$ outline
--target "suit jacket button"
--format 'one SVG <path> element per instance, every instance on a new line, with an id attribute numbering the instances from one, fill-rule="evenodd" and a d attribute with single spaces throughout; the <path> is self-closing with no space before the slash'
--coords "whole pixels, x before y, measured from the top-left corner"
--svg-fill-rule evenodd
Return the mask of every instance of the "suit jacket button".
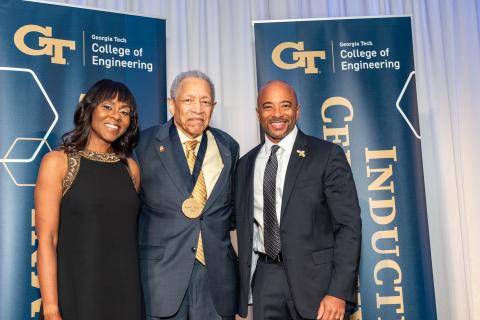
<path id="1" fill-rule="evenodd" d="M 193 252 L 196 252 L 196 247 L 191 247 L 191 251 Z"/>

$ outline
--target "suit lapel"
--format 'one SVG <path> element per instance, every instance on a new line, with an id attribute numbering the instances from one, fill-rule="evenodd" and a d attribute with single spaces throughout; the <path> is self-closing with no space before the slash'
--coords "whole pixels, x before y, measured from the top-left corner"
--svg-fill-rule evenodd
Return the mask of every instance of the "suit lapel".
<path id="1" fill-rule="evenodd" d="M 298 175 L 305 161 L 305 157 L 301 157 L 297 151 L 305 151 L 305 156 L 308 156 L 307 144 L 307 140 L 305 135 L 299 130 L 290 156 L 287 168 L 286 175 L 284 183 L 282 200 L 281 215 L 282 220 L 284 213 L 292 192 Z"/>
<path id="2" fill-rule="evenodd" d="M 220 135 L 214 130 L 210 129 L 210 131 L 215 139 L 224 165 L 222 170 L 209 197 L 208 198 L 204 210 L 205 213 L 220 194 L 224 187 L 229 177 L 229 173 L 232 165 L 232 158 L 230 150 Z"/>
<path id="3" fill-rule="evenodd" d="M 249 156 L 246 160 L 245 166 L 247 171 L 245 179 L 246 183 L 245 187 L 246 189 L 246 207 L 248 211 L 247 214 L 248 219 L 248 223 L 250 230 L 250 235 L 254 234 L 253 233 L 254 215 L 254 180 L 255 164 L 258 153 L 263 145 L 264 144 L 260 144 L 251 152 Z"/>
<path id="4" fill-rule="evenodd" d="M 171 119 L 169 123 L 162 127 L 156 137 L 155 142 L 155 149 L 160 160 L 165 168 L 165 170 L 173 182 L 185 197 L 189 196 L 188 189 L 188 185 L 190 181 L 189 169 L 183 149 L 179 141 L 175 141 L 170 135 Z"/>

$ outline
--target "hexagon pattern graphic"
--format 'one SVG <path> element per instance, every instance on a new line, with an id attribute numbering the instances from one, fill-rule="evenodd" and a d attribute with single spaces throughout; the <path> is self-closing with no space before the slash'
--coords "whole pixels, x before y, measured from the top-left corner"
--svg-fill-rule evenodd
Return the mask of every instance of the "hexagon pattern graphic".
<path id="1" fill-rule="evenodd" d="M 0 72 L 16 72 L 25 73 L 30 76 L 28 78 L 32 79 L 32 83 L 40 90 L 42 96 L 45 100 L 54 116 L 52 123 L 48 127 L 43 137 L 17 137 L 10 145 L 6 152 L 0 160 L 0 161 L 15 185 L 21 187 L 31 187 L 36 185 L 30 182 L 22 181 L 15 177 L 14 173 L 8 166 L 9 163 L 25 163 L 25 165 L 30 165 L 37 157 L 44 144 L 50 151 L 51 148 L 47 141 L 48 138 L 59 119 L 58 113 L 41 83 L 34 71 L 30 69 L 7 67 L 0 67 Z M 14 154 L 15 147 L 20 145 L 22 141 L 36 141 L 36 147 L 32 154 L 26 157 L 17 157 L 11 155 Z"/>

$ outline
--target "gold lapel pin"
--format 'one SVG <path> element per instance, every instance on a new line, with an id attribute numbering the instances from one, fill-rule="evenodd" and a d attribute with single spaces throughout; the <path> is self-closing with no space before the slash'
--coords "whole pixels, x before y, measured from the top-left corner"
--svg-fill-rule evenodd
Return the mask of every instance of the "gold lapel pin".
<path id="1" fill-rule="evenodd" d="M 165 150 L 165 147 L 163 145 L 159 147 L 159 150 L 162 154 Z"/>
<path id="2" fill-rule="evenodd" d="M 306 157 L 306 153 L 305 150 L 296 150 L 296 153 L 297 151 L 299 157 L 304 158 Z"/>

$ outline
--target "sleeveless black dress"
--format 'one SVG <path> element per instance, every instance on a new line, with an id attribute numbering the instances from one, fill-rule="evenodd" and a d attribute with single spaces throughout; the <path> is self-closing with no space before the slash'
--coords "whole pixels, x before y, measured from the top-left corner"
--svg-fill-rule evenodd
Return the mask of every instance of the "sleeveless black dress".
<path id="1" fill-rule="evenodd" d="M 64 195 L 61 202 L 57 252 L 57 268 L 59 307 L 63 320 L 103 320 L 108 319 L 123 320 L 141 320 L 143 314 L 138 260 L 137 233 L 137 220 L 139 208 L 139 199 L 127 166 L 113 154 L 104 154 L 87 151 L 68 154 L 68 170 L 64 182 Z"/>

